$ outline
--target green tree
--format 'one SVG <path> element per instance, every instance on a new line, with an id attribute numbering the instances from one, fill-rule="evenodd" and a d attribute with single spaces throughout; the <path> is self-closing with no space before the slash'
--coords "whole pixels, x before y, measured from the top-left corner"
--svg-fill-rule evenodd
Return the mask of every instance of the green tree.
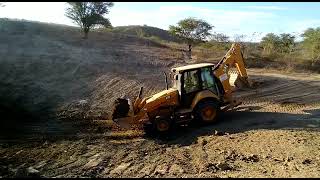
<path id="1" fill-rule="evenodd" d="M 190 17 L 179 21 L 176 26 L 170 25 L 169 28 L 169 32 L 173 35 L 184 40 L 189 46 L 189 50 L 191 53 L 191 46 L 196 43 L 202 42 L 203 41 L 210 35 L 211 35 L 210 31 L 214 26 L 211 25 L 207 22 L 203 20 Z"/>
<path id="2" fill-rule="evenodd" d="M 108 18 L 106 18 L 103 16 L 109 13 L 109 9 L 113 6 L 113 2 L 68 2 L 69 7 L 66 10 L 66 16 L 71 19 L 77 24 L 79 25 L 84 34 L 84 38 L 87 39 L 89 31 L 93 28 L 97 26 L 111 27 L 111 24 Z"/>
<path id="3" fill-rule="evenodd" d="M 305 31 L 304 32 L 301 36 L 304 38 L 302 44 L 303 44 L 303 48 L 308 52 L 312 59 L 313 60 L 318 60 L 320 57 L 320 27 L 316 28 L 310 28 Z"/>
<path id="4" fill-rule="evenodd" d="M 292 34 L 282 33 L 284 34 L 280 34 L 279 51 L 280 49 L 281 53 L 288 53 L 292 52 L 295 44 L 295 36 L 291 35 Z"/>
<path id="5" fill-rule="evenodd" d="M 263 48 L 263 52 L 265 52 L 269 54 L 274 51 L 277 51 L 279 45 L 281 41 L 280 42 L 280 37 L 278 36 L 273 33 L 267 33 L 269 34 L 265 34 L 267 35 L 263 37 L 260 43 L 260 44 Z"/>

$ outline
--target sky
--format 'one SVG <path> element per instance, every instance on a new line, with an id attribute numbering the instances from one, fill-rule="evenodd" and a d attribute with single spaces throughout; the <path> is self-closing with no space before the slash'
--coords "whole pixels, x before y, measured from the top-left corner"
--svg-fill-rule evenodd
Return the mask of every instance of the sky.
<path id="1" fill-rule="evenodd" d="M 297 36 L 297 40 L 301 40 L 300 34 L 309 27 L 320 27 L 320 2 L 115 2 L 107 16 L 110 20 L 113 26 L 138 25 L 146 25 L 168 30 L 169 25 L 176 25 L 178 21 L 188 17 L 193 17 L 202 19 L 214 26 L 211 32 L 223 33 L 233 39 L 240 35 L 244 35 L 244 40 L 259 42 L 264 35 L 271 32 L 277 34 L 286 33 L 290 33 Z M 72 21 L 65 16 L 65 9 L 69 6 L 63 2 L 5 2 L 5 7 L 0 7 L 0 17 L 30 20 L 44 22 L 63 24 L 77 26 Z"/>

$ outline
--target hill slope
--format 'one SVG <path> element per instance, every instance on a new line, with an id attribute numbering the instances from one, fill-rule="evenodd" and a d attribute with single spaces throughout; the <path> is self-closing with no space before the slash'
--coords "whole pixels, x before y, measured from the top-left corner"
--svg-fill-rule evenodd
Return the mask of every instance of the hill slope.
<path id="1" fill-rule="evenodd" d="M 141 26 L 137 25 L 135 26 L 131 25 L 133 26 L 120 26 L 114 27 L 111 31 L 116 33 L 120 33 L 138 36 L 139 37 L 152 37 L 163 40 L 168 41 L 176 42 L 180 42 L 181 41 L 177 38 L 173 36 L 167 31 L 159 28 L 148 26 Z"/>
<path id="2" fill-rule="evenodd" d="M 29 118 L 14 117 L 13 114 L 22 114 L 22 111 L 30 115 L 30 120 L 39 119 L 43 122 L 47 122 L 49 118 L 55 119 L 59 113 L 61 118 L 65 116 L 76 118 L 106 118 L 114 99 L 123 95 L 135 96 L 140 86 L 145 86 L 145 95 L 149 95 L 165 87 L 163 76 L 158 75 L 167 70 L 176 62 L 182 62 L 182 52 L 175 50 L 153 41 L 119 33 L 107 32 L 90 32 L 88 40 L 83 40 L 78 28 L 73 27 L 42 23 L 1 19 L 0 24 L 0 72 L 0 98 L 4 100 L 0 105 L 6 108 L 6 122 L 13 122 L 13 119 L 24 122 Z M 55 128 L 52 124 L 46 124 L 47 128 Z M 45 132 L 49 130 L 45 128 L 41 129 Z M 9 123 L 6 128 L 12 127 Z M 83 104 L 78 106 L 80 100 Z M 16 112 L 19 105 L 20 110 Z"/>

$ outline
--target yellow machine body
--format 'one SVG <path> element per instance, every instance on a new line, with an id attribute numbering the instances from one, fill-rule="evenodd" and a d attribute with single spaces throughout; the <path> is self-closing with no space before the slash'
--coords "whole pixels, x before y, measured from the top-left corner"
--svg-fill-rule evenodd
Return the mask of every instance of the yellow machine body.
<path id="1" fill-rule="evenodd" d="M 176 112 L 186 112 L 188 113 L 193 112 L 199 103 L 208 100 L 215 100 L 220 104 L 227 105 L 223 110 L 227 110 L 241 104 L 234 99 L 232 95 L 234 88 L 229 83 L 230 78 L 229 69 L 233 66 L 237 67 L 238 75 L 236 85 L 240 86 L 241 84 L 250 87 L 250 83 L 249 83 L 242 53 L 240 48 L 240 44 L 234 43 L 226 54 L 217 64 L 207 63 L 202 63 L 173 68 L 171 71 L 174 75 L 171 79 L 174 85 L 172 87 L 155 94 L 149 97 L 141 98 L 142 88 L 141 89 L 139 95 L 134 102 L 132 106 L 133 113 L 130 117 L 133 123 L 143 122 L 141 123 L 150 122 L 150 119 L 154 119 L 158 116 L 164 114 L 172 114 Z M 185 72 L 203 68 L 212 68 L 212 72 L 223 88 L 223 95 L 215 93 L 207 89 L 204 89 L 194 94 L 191 104 L 186 107 L 181 100 L 182 91 L 179 87 L 181 79 L 177 78 Z"/>

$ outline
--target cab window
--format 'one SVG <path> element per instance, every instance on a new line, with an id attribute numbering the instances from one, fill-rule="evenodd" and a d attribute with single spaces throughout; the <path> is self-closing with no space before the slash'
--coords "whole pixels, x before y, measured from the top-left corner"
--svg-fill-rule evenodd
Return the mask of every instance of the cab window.
<path id="1" fill-rule="evenodd" d="M 197 70 L 193 70 L 195 71 L 189 71 L 184 73 L 184 87 L 185 93 L 188 93 L 193 92 L 199 90 L 200 90 L 199 83 L 199 78 L 197 72 Z"/>
<path id="2" fill-rule="evenodd" d="M 208 67 L 209 68 L 203 68 L 202 67 L 201 72 L 202 88 L 204 89 L 208 89 L 216 93 L 216 89 L 215 82 L 212 71 L 212 69 Z"/>

